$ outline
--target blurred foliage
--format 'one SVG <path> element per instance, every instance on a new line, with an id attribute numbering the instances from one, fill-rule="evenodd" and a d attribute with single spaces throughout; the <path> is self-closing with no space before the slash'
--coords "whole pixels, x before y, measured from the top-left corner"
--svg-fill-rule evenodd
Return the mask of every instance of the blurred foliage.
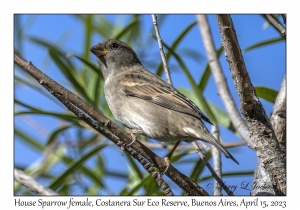
<path id="1" fill-rule="evenodd" d="M 74 189 L 80 189 L 78 194 L 87 195 L 103 194 L 110 195 L 114 194 L 107 184 L 107 179 L 113 178 L 127 180 L 127 183 L 118 194 L 123 195 L 163 195 L 162 191 L 150 175 L 130 156 L 126 154 L 128 165 L 128 173 L 117 171 L 110 171 L 105 165 L 105 161 L 100 151 L 105 148 L 110 146 L 109 142 L 61 105 L 44 89 L 20 68 L 15 67 L 15 89 L 30 88 L 40 93 L 42 98 L 41 100 L 54 102 L 61 107 L 61 112 L 46 111 L 43 107 L 35 107 L 35 100 L 28 104 L 15 97 L 15 119 L 24 116 L 30 118 L 34 115 L 43 116 L 50 116 L 60 121 L 59 126 L 54 130 L 47 134 L 47 140 L 44 144 L 34 135 L 27 132 L 15 125 L 15 140 L 25 144 L 28 149 L 37 151 L 40 156 L 39 160 L 29 166 L 15 165 L 46 185 L 60 194 L 67 195 L 74 194 Z M 155 55 L 150 55 L 149 49 L 157 46 L 153 27 L 145 32 L 143 20 L 139 15 L 127 15 L 125 24 L 118 18 L 114 21 L 104 15 L 73 15 L 84 27 L 84 39 L 81 54 L 71 54 L 63 50 L 63 43 L 46 40 L 42 37 L 34 37 L 26 33 L 25 28 L 29 29 L 34 22 L 38 20 L 38 15 L 30 15 L 22 26 L 20 22 L 20 16 L 15 14 L 15 52 L 22 56 L 23 48 L 23 42 L 28 41 L 49 51 L 47 56 L 65 78 L 64 84 L 75 93 L 113 120 L 113 117 L 105 100 L 103 88 L 103 77 L 97 64 L 93 63 L 89 49 L 93 45 L 92 40 L 95 35 L 104 39 L 113 38 L 119 39 L 133 46 L 143 63 L 155 69 L 157 74 L 161 76 L 163 72 L 163 66 L 160 58 Z M 192 59 L 199 58 L 199 53 L 185 48 L 185 53 L 178 53 L 177 49 L 183 39 L 185 39 L 191 29 L 197 26 L 197 21 L 191 23 L 187 23 L 185 29 L 180 32 L 171 44 L 164 43 L 167 59 L 173 58 L 189 81 L 192 89 L 179 88 L 180 91 L 194 101 L 217 126 L 221 126 L 235 133 L 227 112 L 208 101 L 204 96 L 205 89 L 211 74 L 208 62 L 199 79 L 192 77 L 191 71 L 184 61 L 188 56 Z M 201 160 L 189 159 L 187 163 L 194 164 L 190 177 L 200 183 L 213 177 L 203 175 L 204 165 Z M 274 103 L 277 92 L 267 87 L 256 87 L 256 91 L 259 97 Z M 252 50 L 286 40 L 281 38 L 265 40 L 248 47 L 245 51 Z M 15 195 L 32 195 L 29 191 L 15 182 Z M 240 172 L 225 172 L 224 176 L 252 175 L 254 171 Z M 190 153 L 189 151 L 183 151 L 174 155 L 171 161 L 178 161 Z M 163 23 L 167 15 L 158 15 L 159 27 L 164 27 Z M 94 158 L 94 164 L 85 165 L 85 163 L 90 158 Z M 40 125 L 33 127 L 38 134 L 42 131 Z M 220 56 L 223 52 L 223 48 L 219 47 L 218 52 Z M 71 136 L 75 136 L 73 141 L 68 140 Z M 209 160 L 211 156 L 208 152 L 206 156 Z M 59 172 L 54 168 L 60 165 Z M 148 37 L 144 34 L 153 34 Z"/>

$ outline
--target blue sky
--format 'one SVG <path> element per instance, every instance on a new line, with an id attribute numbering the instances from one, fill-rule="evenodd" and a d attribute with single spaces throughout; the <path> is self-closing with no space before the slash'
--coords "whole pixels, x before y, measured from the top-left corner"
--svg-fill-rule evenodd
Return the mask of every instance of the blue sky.
<path id="1" fill-rule="evenodd" d="M 84 30 L 83 26 L 79 20 L 70 15 L 21 15 L 21 26 L 26 26 L 26 35 L 42 38 L 52 43 L 62 43 L 60 48 L 69 53 L 82 54 L 82 48 L 85 43 Z M 254 86 L 265 86 L 278 91 L 283 78 L 286 73 L 286 46 L 284 41 L 275 44 L 249 51 L 244 53 L 246 66 Z M 242 50 L 251 45 L 273 38 L 278 38 L 280 34 L 271 27 L 265 28 L 265 20 L 259 15 L 232 15 L 239 42 Z M 178 47 L 178 52 L 183 58 L 196 81 L 198 81 L 203 71 L 207 61 L 199 29 L 196 24 Z M 22 42 L 23 55 L 21 55 L 24 59 L 29 60 L 38 68 L 65 87 L 69 87 L 64 77 L 50 59 L 46 48 L 40 47 L 29 41 Z M 28 118 L 15 117 L 15 126 L 34 136 L 44 144 L 47 139 L 47 134 L 59 126 L 59 122 L 51 117 L 32 116 Z M 171 44 L 184 28 L 197 19 L 195 15 L 168 15 L 163 24 L 159 25 L 162 38 L 167 44 Z M 243 146 L 228 150 L 239 161 L 240 166 L 222 156 L 224 172 L 254 170 L 257 160 L 256 154 L 247 147 Z M 49 111 L 62 111 L 61 106 L 49 100 L 27 87 L 15 90 L 15 98 L 25 102 Z M 16 165 L 29 166 L 40 158 L 40 153 L 31 150 L 15 137 L 15 161 Z M 112 158 L 106 158 L 107 169 L 114 170 L 127 171 L 129 166 L 117 147 L 111 146 L 103 151 L 103 156 Z M 173 84 L 177 88 L 191 88 L 186 78 L 175 61 L 172 58 L 169 62 Z M 244 183 L 252 183 L 253 176 L 242 176 L 244 177 L 223 178 L 227 185 L 238 186 L 234 194 L 239 195 L 249 195 L 250 191 L 239 187 Z M 225 110 L 224 106 L 218 94 L 212 76 L 205 91 L 205 98 Z M 230 90 L 239 108 L 239 100 L 233 83 L 225 56 L 223 54 L 220 59 Z M 215 16 L 208 15 L 216 48 L 221 47 L 221 40 Z M 150 15 L 142 15 L 143 24 L 143 41 L 149 38 L 152 28 L 152 20 Z M 240 141 L 240 138 L 221 126 L 221 136 L 223 141 L 228 142 Z M 124 180 L 118 180 L 111 178 L 106 181 L 116 194 L 124 185 Z M 157 45 L 153 45 L 152 49 L 146 50 L 152 60 L 160 62 L 160 57 Z M 109 20 L 127 24 L 129 20 L 127 15 L 109 15 Z M 191 164 L 176 163 L 173 165 L 187 175 L 193 169 Z M 192 49 L 198 52 L 198 59 L 194 59 L 184 56 L 188 49 Z M 273 104 L 262 99 L 261 101 L 268 116 L 271 112 Z M 29 120 L 34 124 L 39 124 L 42 128 L 39 133 L 25 122 Z M 94 35 L 92 45 L 104 39 L 98 35 Z M 155 150 L 159 155 L 163 156 L 168 152 L 165 150 Z M 200 185 L 209 192 L 213 192 L 207 188 L 209 181 Z M 199 157 L 195 154 L 190 154 L 188 158 L 197 160 Z M 96 58 L 91 54 L 89 59 L 96 64 Z M 75 138 L 76 133 L 70 131 L 70 139 Z M 61 171 L 64 166 L 57 166 L 57 172 Z M 150 66 L 144 65 L 151 71 L 155 70 Z M 76 189 L 73 194 L 81 194 Z M 19 43 L 15 43 L 15 47 L 19 47 Z M 210 173 L 206 169 L 205 176 Z M 140 49 L 133 49 L 138 53 Z M 94 164 L 90 160 L 88 164 Z"/>

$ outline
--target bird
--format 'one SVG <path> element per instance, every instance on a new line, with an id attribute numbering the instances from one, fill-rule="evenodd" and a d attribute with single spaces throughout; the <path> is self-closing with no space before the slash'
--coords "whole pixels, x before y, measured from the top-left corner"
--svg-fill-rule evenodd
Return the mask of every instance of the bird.
<path id="1" fill-rule="evenodd" d="M 155 74 L 146 69 L 142 64 L 134 50 L 128 45 L 120 40 L 108 39 L 100 42 L 89 49 L 96 57 L 104 78 L 104 93 L 109 107 L 115 119 L 128 128 L 131 134 L 141 134 L 155 140 L 168 143 L 173 142 L 177 142 L 172 150 L 165 156 L 169 164 L 174 151 L 181 141 L 190 142 L 200 140 L 212 144 L 228 158 L 231 158 L 235 163 L 240 164 L 216 139 L 209 131 L 203 122 L 212 123 L 196 105 L 191 100 L 181 93 L 171 85 Z"/>

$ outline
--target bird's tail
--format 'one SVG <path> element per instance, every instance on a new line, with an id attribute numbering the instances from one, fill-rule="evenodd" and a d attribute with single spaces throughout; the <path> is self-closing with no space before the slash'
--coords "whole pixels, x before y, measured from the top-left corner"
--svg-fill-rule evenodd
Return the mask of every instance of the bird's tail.
<path id="1" fill-rule="evenodd" d="M 220 151 L 228 158 L 230 158 L 236 163 L 239 165 L 239 162 L 224 148 L 211 134 L 211 138 L 208 138 L 211 140 L 207 140 L 207 139 L 205 140 L 213 145 Z"/>

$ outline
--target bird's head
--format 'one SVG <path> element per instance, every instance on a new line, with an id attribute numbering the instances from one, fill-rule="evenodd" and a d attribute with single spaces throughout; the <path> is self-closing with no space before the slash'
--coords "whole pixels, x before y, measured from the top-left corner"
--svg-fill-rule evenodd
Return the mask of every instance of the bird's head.
<path id="1" fill-rule="evenodd" d="M 132 66 L 137 64 L 141 64 L 140 60 L 139 59 L 133 49 L 125 43 L 122 42 L 118 40 L 109 39 L 101 42 L 90 48 L 90 50 L 97 58 L 99 64 L 102 70 L 104 78 L 112 74 L 116 74 L 120 72 L 125 71 Z"/>

